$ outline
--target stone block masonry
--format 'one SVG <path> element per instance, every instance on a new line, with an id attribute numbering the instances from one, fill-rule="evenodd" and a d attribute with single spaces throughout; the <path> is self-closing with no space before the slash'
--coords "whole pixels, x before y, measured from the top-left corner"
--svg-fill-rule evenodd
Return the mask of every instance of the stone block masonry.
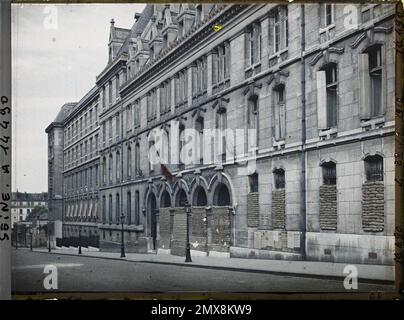
<path id="1" fill-rule="evenodd" d="M 284 230 L 285 228 L 285 190 L 283 189 L 279 189 L 281 190 L 276 190 L 272 192 L 272 223 L 273 229 L 279 229 Z"/>
<path id="2" fill-rule="evenodd" d="M 186 248 L 186 234 L 187 230 L 186 225 L 186 213 L 184 208 L 175 208 L 174 224 L 173 233 L 173 239 L 171 247 L 171 254 L 181 256 L 185 256 Z"/>
<path id="3" fill-rule="evenodd" d="M 367 182 L 363 184 L 362 189 L 362 225 L 363 231 L 368 232 L 382 232 L 384 229 L 384 186 L 383 182 L 376 181 L 374 182 Z"/>
<path id="4" fill-rule="evenodd" d="M 337 231 L 337 189 L 336 185 L 321 185 L 320 188 L 320 226 L 321 230 L 328 230 Z"/>
<path id="5" fill-rule="evenodd" d="M 168 249 L 170 248 L 171 236 L 170 215 L 170 213 L 169 208 L 160 208 L 159 223 L 159 228 L 160 232 L 159 237 L 160 235 L 159 242 L 159 248 L 164 249 Z"/>
<path id="6" fill-rule="evenodd" d="M 207 252 L 207 222 L 206 211 L 205 207 L 192 207 L 192 232 L 190 241 L 192 250 L 202 251 Z"/>
<path id="7" fill-rule="evenodd" d="M 212 232 L 212 243 L 210 246 L 210 250 L 212 251 L 225 252 L 229 252 L 231 235 L 230 218 L 230 213 L 228 207 L 213 207 Z"/>
<path id="8" fill-rule="evenodd" d="M 258 227 L 259 225 L 259 193 L 257 192 L 252 192 L 247 195 L 247 219 L 248 227 Z"/>

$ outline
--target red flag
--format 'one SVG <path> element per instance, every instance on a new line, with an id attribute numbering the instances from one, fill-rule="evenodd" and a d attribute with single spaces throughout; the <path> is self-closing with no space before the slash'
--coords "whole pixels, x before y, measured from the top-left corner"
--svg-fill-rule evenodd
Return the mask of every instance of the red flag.
<path id="1" fill-rule="evenodd" d="M 167 180 L 171 181 L 173 179 L 173 175 L 172 174 L 169 170 L 164 164 L 160 164 L 161 169 L 161 173 Z"/>

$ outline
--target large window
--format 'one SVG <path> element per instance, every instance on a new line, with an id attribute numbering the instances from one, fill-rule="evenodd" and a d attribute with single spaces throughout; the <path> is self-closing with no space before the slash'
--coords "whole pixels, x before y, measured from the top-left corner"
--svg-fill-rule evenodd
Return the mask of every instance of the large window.
<path id="1" fill-rule="evenodd" d="M 325 68 L 326 78 L 327 103 L 327 127 L 331 128 L 336 126 L 337 124 L 337 69 L 336 64 L 332 64 Z"/>
<path id="2" fill-rule="evenodd" d="M 273 44 L 273 49 L 274 53 L 278 52 L 288 47 L 288 10 L 287 6 L 277 6 L 273 11 L 273 40 L 272 38 Z"/>
<path id="3" fill-rule="evenodd" d="M 127 194 L 127 223 L 129 226 L 132 222 L 131 215 L 132 210 L 131 209 L 131 194 L 129 191 Z"/>
<path id="4" fill-rule="evenodd" d="M 139 225 L 140 221 L 140 200 L 139 191 L 136 191 L 135 194 L 135 219 L 134 223 L 137 225 Z"/>
<path id="5" fill-rule="evenodd" d="M 186 142 L 185 139 L 185 126 L 182 124 L 180 124 L 179 127 L 179 132 L 178 139 L 179 137 L 178 149 L 178 153 L 179 165 L 181 168 L 184 164 L 181 158 L 181 152 Z"/>
<path id="6" fill-rule="evenodd" d="M 195 123 L 195 129 L 198 133 L 199 135 L 198 139 L 195 139 L 197 143 L 196 148 L 197 151 L 199 156 L 200 162 L 202 165 L 203 161 L 203 157 L 204 149 L 203 150 L 204 142 L 204 138 L 203 134 L 204 126 L 204 118 L 202 117 L 198 117 Z"/>
<path id="7" fill-rule="evenodd" d="M 376 46 L 370 50 L 368 54 L 369 62 L 370 87 L 371 98 L 370 100 L 371 110 L 371 117 L 375 117 L 381 114 L 382 92 L 382 53 L 381 46 Z"/>
<path id="8" fill-rule="evenodd" d="M 108 102 L 111 106 L 112 102 L 112 81 L 109 81 L 108 84 Z"/>
<path id="9" fill-rule="evenodd" d="M 138 142 L 135 145 L 135 174 L 138 175 L 140 174 L 140 146 Z"/>
<path id="10" fill-rule="evenodd" d="M 338 126 L 337 125 L 337 116 L 338 112 L 337 106 L 338 96 L 337 89 L 338 85 L 337 70 L 337 65 L 334 63 L 330 63 L 317 72 L 317 99 L 318 121 L 318 127 L 323 130 Z"/>
<path id="11" fill-rule="evenodd" d="M 102 198 L 102 221 L 105 225 L 106 221 L 106 198 L 104 195 Z"/>
<path id="12" fill-rule="evenodd" d="M 373 155 L 375 156 L 369 156 L 365 158 L 365 166 L 366 180 L 369 181 L 383 181 L 383 159 L 382 157 L 378 155 Z"/>
<path id="13" fill-rule="evenodd" d="M 275 103 L 274 108 L 274 112 L 275 128 L 274 126 L 275 134 L 275 140 L 281 140 L 285 139 L 286 131 L 286 115 L 285 92 L 285 88 L 283 84 L 280 84 L 274 88 Z"/>
<path id="14" fill-rule="evenodd" d="M 323 3 L 322 5 L 321 3 L 322 9 L 322 18 L 323 24 L 322 22 L 322 27 L 326 27 L 333 24 L 334 22 L 334 4 L 329 4 Z"/>
<path id="15" fill-rule="evenodd" d="M 136 128 L 140 127 L 140 114 L 139 105 L 137 101 L 134 106 L 134 128 Z"/>
<path id="16" fill-rule="evenodd" d="M 110 154 L 109 159 L 108 165 L 109 177 L 109 181 L 112 185 L 112 170 L 113 162 L 113 158 L 112 154 Z"/>
<path id="17" fill-rule="evenodd" d="M 227 113 L 225 108 L 220 108 L 217 113 L 216 122 L 216 128 L 219 129 L 219 134 L 218 147 L 217 149 L 219 153 L 220 156 L 221 154 L 221 160 L 224 161 L 226 160 L 226 147 L 227 149 L 226 143 L 226 139 L 227 119 Z"/>
<path id="18" fill-rule="evenodd" d="M 109 195 L 109 213 L 108 211 L 109 217 L 109 224 L 112 224 L 112 219 L 113 211 L 112 213 L 113 208 L 112 199 L 112 195 Z"/>
<path id="19" fill-rule="evenodd" d="M 118 140 L 120 136 L 120 114 L 117 114 L 116 117 L 116 139 Z"/>
<path id="20" fill-rule="evenodd" d="M 249 26 L 246 31 L 246 48 L 245 46 L 246 52 L 246 65 L 249 66 L 256 64 L 261 61 L 261 27 L 259 22 L 256 22 Z"/>
<path id="21" fill-rule="evenodd" d="M 126 131 L 130 131 L 131 130 L 132 122 L 132 107 L 130 104 L 128 107 L 127 105 L 126 112 Z"/>
<path id="22" fill-rule="evenodd" d="M 274 178 L 275 188 L 278 189 L 284 189 L 285 187 L 285 171 L 282 169 L 276 169 L 274 172 Z"/>
<path id="23" fill-rule="evenodd" d="M 188 83 L 188 79 L 187 72 L 188 71 L 184 70 L 180 72 L 179 72 L 175 79 L 175 100 L 176 104 L 181 104 L 186 102 L 187 101 Z"/>
<path id="24" fill-rule="evenodd" d="M 116 194 L 116 211 L 115 220 L 116 224 L 118 224 L 120 220 L 121 213 L 120 208 L 120 195 L 118 194 Z"/>
<path id="25" fill-rule="evenodd" d="M 130 179 L 132 174 L 132 151 L 130 146 L 128 146 L 127 151 L 127 175 L 128 179 Z"/>
<path id="26" fill-rule="evenodd" d="M 208 58 L 204 57 L 196 61 L 192 69 L 192 89 L 193 95 L 204 93 L 207 89 L 207 59 Z"/>
<path id="27" fill-rule="evenodd" d="M 120 181 L 120 177 L 121 163 L 120 153 L 118 150 L 116 153 L 116 179 L 118 183 Z"/>
<path id="28" fill-rule="evenodd" d="M 108 129 L 109 139 L 112 139 L 112 118 L 109 118 L 109 127 Z"/>
<path id="29" fill-rule="evenodd" d="M 150 121 L 154 120 L 156 118 L 157 102 L 157 93 L 155 88 L 148 93 L 146 98 L 147 104 L 147 120 Z"/>
<path id="30" fill-rule="evenodd" d="M 331 162 L 327 162 L 322 165 L 323 183 L 325 185 L 335 185 L 336 183 L 336 165 L 335 163 L 330 161 Z"/>
<path id="31" fill-rule="evenodd" d="M 259 174 L 255 173 L 248 176 L 249 180 L 249 184 L 250 190 L 251 193 L 255 193 L 258 192 L 258 175 Z"/>

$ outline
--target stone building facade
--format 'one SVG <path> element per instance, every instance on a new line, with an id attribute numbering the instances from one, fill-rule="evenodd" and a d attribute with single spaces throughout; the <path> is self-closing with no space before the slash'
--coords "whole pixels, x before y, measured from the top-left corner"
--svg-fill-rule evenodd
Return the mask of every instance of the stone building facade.
<path id="1" fill-rule="evenodd" d="M 192 255 L 224 256 L 384 264 L 393 264 L 394 251 L 394 99 L 395 77 L 394 24 L 395 6 L 391 4 L 297 4 L 281 5 L 147 4 L 141 14 L 135 14 L 135 21 L 131 29 L 118 28 L 112 19 L 108 47 L 110 60 L 96 79 L 95 86 L 61 121 L 63 148 L 63 204 L 64 236 L 75 237 L 82 225 L 98 235 L 100 250 L 119 251 L 122 221 L 126 250 L 133 252 L 152 252 L 185 255 L 186 203 L 190 203 Z M 188 141 L 182 132 L 194 127 L 206 143 L 195 148 L 202 163 L 185 163 L 174 150 L 173 145 L 185 146 Z M 171 175 L 164 174 L 161 165 L 150 163 L 149 150 L 160 143 L 160 152 L 169 155 L 165 168 Z M 230 136 L 206 139 L 205 129 L 229 130 Z M 155 128 L 167 134 L 163 144 L 152 134 Z M 207 150 L 214 150 L 212 158 L 206 159 Z"/>
<path id="2" fill-rule="evenodd" d="M 44 192 L 42 193 L 33 193 L 19 192 L 12 192 L 11 218 L 12 222 L 12 226 L 18 222 L 25 221 L 27 217 L 32 211 L 36 206 L 48 207 L 48 194 Z"/>

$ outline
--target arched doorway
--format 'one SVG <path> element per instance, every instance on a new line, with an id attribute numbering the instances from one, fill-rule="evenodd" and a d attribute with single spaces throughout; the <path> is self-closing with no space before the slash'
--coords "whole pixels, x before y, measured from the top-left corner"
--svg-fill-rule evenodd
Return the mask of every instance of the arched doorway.
<path id="1" fill-rule="evenodd" d="M 207 195 L 205 189 L 201 186 L 197 186 L 193 193 L 192 206 L 191 238 L 191 246 L 192 250 L 197 251 L 203 252 L 206 254 L 207 250 L 208 238 L 208 221 L 207 208 L 208 204 L 207 199 Z"/>
<path id="2" fill-rule="evenodd" d="M 175 207 L 184 207 L 187 201 L 186 191 L 185 193 L 184 189 L 180 189 L 177 194 L 175 201 Z"/>
<path id="3" fill-rule="evenodd" d="M 223 183 L 219 183 L 215 190 L 213 200 L 213 204 L 217 206 L 230 206 L 231 204 L 230 192 L 229 191 L 227 186 Z"/>
<path id="4" fill-rule="evenodd" d="M 179 188 L 175 195 L 175 206 L 173 230 L 173 237 L 171 249 L 171 254 L 181 256 L 185 256 L 187 227 L 186 218 L 187 218 L 185 206 L 187 202 L 187 195 L 185 189 Z"/>
<path id="5" fill-rule="evenodd" d="M 171 205 L 171 199 L 169 194 L 167 190 L 164 190 L 161 196 L 160 207 L 161 208 L 169 208 Z"/>
<path id="6" fill-rule="evenodd" d="M 204 187 L 198 186 L 194 193 L 192 205 L 198 207 L 207 206 L 207 196 L 205 190 L 202 188 Z"/>
<path id="7" fill-rule="evenodd" d="M 172 224 L 170 211 L 171 203 L 171 198 L 169 192 L 166 190 L 164 190 L 161 195 L 160 199 L 159 220 L 159 240 L 158 247 L 160 252 L 170 249 L 171 245 Z"/>
<path id="8" fill-rule="evenodd" d="M 227 256 L 230 252 L 231 238 L 231 211 L 230 207 L 232 203 L 230 190 L 226 184 L 220 181 L 213 190 L 213 194 L 212 221 L 211 226 L 212 234 L 212 238 L 210 247 L 210 251 L 225 253 Z"/>
<path id="9" fill-rule="evenodd" d="M 148 199 L 147 206 L 148 210 L 147 213 L 149 218 L 150 224 L 150 236 L 152 239 L 152 249 L 155 250 L 156 248 L 157 228 L 156 212 L 157 206 L 157 202 L 154 193 L 150 193 Z"/>

